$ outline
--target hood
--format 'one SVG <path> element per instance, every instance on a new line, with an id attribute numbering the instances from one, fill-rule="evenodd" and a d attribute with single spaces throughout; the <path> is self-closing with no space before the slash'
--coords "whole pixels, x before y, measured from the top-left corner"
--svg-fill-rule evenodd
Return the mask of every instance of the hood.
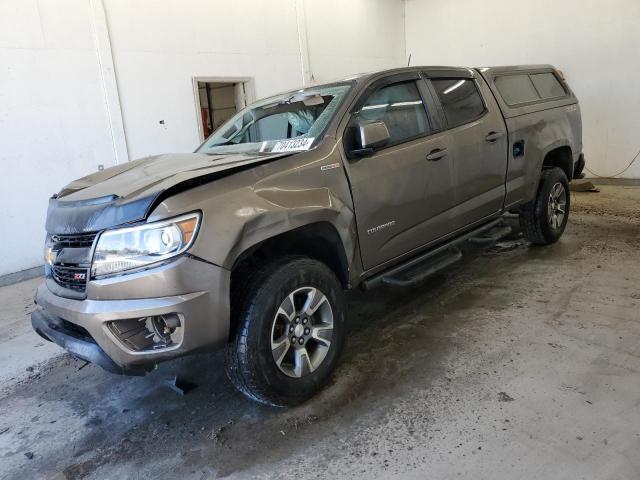
<path id="1" fill-rule="evenodd" d="M 220 178 L 250 167 L 290 155 L 290 153 L 271 155 L 208 155 L 207 154 L 170 154 L 148 157 L 104 170 L 74 181 L 65 187 L 49 201 L 46 225 L 47 232 L 58 234 L 72 234 L 92 232 L 145 219 L 151 211 L 162 199 L 185 189 Z"/>

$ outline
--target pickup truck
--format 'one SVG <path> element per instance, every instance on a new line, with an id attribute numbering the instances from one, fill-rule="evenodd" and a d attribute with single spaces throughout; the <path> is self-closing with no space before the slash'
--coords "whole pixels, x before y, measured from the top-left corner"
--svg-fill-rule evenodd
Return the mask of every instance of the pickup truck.
<path id="1" fill-rule="evenodd" d="M 120 374 L 145 374 L 160 362 L 203 350 L 226 349 L 228 376 L 239 390 L 259 402 L 283 406 L 301 403 L 320 389 L 334 370 L 345 340 L 345 289 L 414 285 L 461 258 L 461 243 L 499 230 L 505 212 L 517 213 L 524 236 L 534 245 L 549 245 L 560 239 L 568 220 L 570 200 L 568 183 L 584 168 L 579 103 L 560 73 L 550 65 L 483 68 L 409 67 L 359 75 L 339 82 L 308 87 L 267 98 L 244 108 L 214 132 L 194 153 L 157 155 L 115 166 L 70 183 L 50 199 L 46 221 L 45 280 L 37 291 L 32 323 L 36 332 L 75 356 Z"/>

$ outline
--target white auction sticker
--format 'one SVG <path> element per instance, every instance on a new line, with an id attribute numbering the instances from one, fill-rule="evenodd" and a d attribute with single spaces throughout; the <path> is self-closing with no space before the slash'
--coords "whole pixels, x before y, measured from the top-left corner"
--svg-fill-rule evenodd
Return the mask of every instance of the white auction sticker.
<path id="1" fill-rule="evenodd" d="M 274 146 L 271 151 L 273 153 L 287 152 L 294 151 L 308 150 L 311 146 L 315 138 L 302 138 L 298 139 L 294 139 L 283 141 L 278 141 Z"/>

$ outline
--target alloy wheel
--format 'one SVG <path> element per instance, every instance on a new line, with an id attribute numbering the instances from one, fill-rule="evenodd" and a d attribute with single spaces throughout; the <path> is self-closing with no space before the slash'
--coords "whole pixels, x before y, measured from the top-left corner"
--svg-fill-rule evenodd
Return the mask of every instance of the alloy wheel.
<path id="1" fill-rule="evenodd" d="M 555 230 L 558 230 L 562 227 L 566 212 L 567 195 L 565 187 L 561 182 L 557 182 L 553 186 L 550 192 L 548 202 L 548 218 L 550 226 Z"/>
<path id="2" fill-rule="evenodd" d="M 311 373 L 321 365 L 329 350 L 333 331 L 333 314 L 330 303 L 325 294 L 313 287 L 302 287 L 291 292 L 281 303 L 273 319 L 271 331 L 271 347 L 273 358 L 280 371 L 290 377 L 299 378 Z"/>

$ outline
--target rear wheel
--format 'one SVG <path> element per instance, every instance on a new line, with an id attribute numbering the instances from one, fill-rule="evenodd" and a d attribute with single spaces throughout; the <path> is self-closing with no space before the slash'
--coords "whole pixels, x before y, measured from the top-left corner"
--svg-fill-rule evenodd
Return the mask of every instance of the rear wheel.
<path id="1" fill-rule="evenodd" d="M 564 231 L 568 220 L 570 207 L 570 198 L 568 181 L 566 175 L 562 169 L 555 167 L 554 168 L 543 170 L 536 198 L 530 202 L 522 206 L 520 210 L 520 226 L 526 238 L 535 244 L 546 245 L 554 243 L 560 238 Z"/>
<path id="2" fill-rule="evenodd" d="M 344 339 L 344 303 L 342 286 L 332 271 L 322 263 L 309 258 L 296 256 L 283 258 L 259 268 L 248 285 L 237 309 L 237 331 L 228 348 L 227 374 L 237 388 L 251 398 L 270 405 L 285 406 L 298 404 L 309 398 L 325 384 L 337 363 Z"/>

